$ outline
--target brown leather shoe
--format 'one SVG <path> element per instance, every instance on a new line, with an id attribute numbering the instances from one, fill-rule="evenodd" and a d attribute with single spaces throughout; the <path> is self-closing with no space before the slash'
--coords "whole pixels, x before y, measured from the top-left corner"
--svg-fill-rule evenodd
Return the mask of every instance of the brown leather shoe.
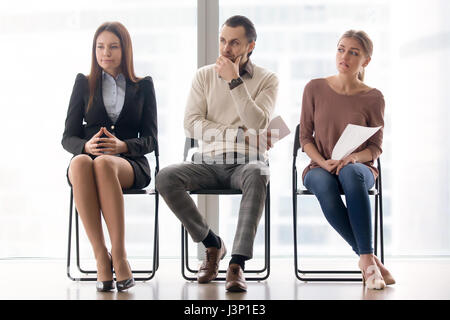
<path id="1" fill-rule="evenodd" d="M 226 279 L 226 290 L 232 292 L 243 292 L 247 291 L 247 287 L 245 278 L 243 272 L 242 268 L 237 264 L 230 264 L 227 270 Z"/>
<path id="2" fill-rule="evenodd" d="M 221 248 L 219 249 L 215 247 L 206 248 L 206 257 L 199 269 L 198 274 L 198 283 L 207 283 L 213 280 L 217 277 L 219 270 L 219 263 L 225 256 L 227 251 L 223 241 L 219 237 L 221 244 Z"/>

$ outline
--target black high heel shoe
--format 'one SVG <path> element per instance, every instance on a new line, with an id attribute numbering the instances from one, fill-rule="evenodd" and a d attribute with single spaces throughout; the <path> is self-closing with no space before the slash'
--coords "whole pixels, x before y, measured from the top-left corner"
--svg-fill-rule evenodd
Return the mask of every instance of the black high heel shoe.
<path id="1" fill-rule="evenodd" d="M 127 290 L 132 287 L 135 286 L 135 281 L 133 275 L 132 277 L 125 280 L 117 281 L 117 290 L 120 292 Z M 129 262 L 127 261 L 129 267 L 131 271 L 131 268 Z"/>
<path id="2" fill-rule="evenodd" d="M 115 287 L 114 278 L 113 280 L 103 281 L 97 281 L 96 284 L 96 288 L 97 292 L 107 292 L 115 289 Z M 108 253 L 111 259 L 111 273 L 113 273 L 113 270 L 112 257 L 110 253 Z"/>

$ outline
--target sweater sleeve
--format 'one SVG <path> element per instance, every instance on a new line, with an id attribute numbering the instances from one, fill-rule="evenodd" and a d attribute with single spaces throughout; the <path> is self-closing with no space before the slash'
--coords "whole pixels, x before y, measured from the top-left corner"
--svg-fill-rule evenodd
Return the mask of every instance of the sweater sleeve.
<path id="1" fill-rule="evenodd" d="M 304 146 L 309 143 L 315 143 L 314 136 L 313 137 L 314 131 L 314 99 L 313 95 L 312 82 L 310 81 L 304 88 L 301 113 L 300 122 L 299 138 L 303 153 L 304 151 Z"/>
<path id="2" fill-rule="evenodd" d="M 371 151 L 372 155 L 372 160 L 374 161 L 381 155 L 382 151 L 382 147 L 384 124 L 384 116 L 385 102 L 383 96 L 380 91 L 380 96 L 376 103 L 371 110 L 369 120 L 369 127 L 376 127 L 381 126 L 380 130 L 377 131 L 372 137 L 368 139 L 367 144 L 367 148 Z"/>
<path id="3" fill-rule="evenodd" d="M 206 119 L 207 115 L 207 104 L 205 90 L 205 75 L 200 68 L 197 72 L 193 80 L 185 111 L 184 120 L 184 126 L 187 137 L 208 142 L 214 141 L 215 137 L 220 137 L 221 140 L 235 142 L 238 132 L 238 126 L 234 125 L 226 125 L 208 120 Z"/>
<path id="4" fill-rule="evenodd" d="M 267 128 L 274 110 L 278 91 L 279 81 L 277 77 L 274 73 L 271 73 L 265 80 L 255 99 L 252 98 L 244 82 L 230 91 L 239 117 L 248 129 L 261 130 Z"/>
<path id="5" fill-rule="evenodd" d="M 87 84 L 87 78 L 82 74 L 78 74 L 73 87 L 65 123 L 65 127 L 61 143 L 64 149 L 75 155 L 82 154 L 83 152 L 84 146 L 87 141 L 84 137 L 84 130 L 83 123 L 85 102 L 84 101 L 84 95 L 88 89 Z"/>

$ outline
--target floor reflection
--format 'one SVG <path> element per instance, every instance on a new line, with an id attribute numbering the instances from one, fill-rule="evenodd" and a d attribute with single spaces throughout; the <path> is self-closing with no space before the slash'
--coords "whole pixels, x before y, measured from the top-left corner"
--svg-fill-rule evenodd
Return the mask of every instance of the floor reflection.
<path id="1" fill-rule="evenodd" d="M 85 300 L 89 299 L 102 300 L 132 300 L 136 299 L 155 300 L 160 299 L 159 294 L 159 286 L 158 281 L 153 280 L 146 282 L 137 282 L 135 286 L 126 291 L 118 292 L 117 289 L 109 292 L 97 292 L 95 286 L 95 282 L 89 283 L 75 282 L 68 286 L 66 290 L 66 300 Z"/>
<path id="2" fill-rule="evenodd" d="M 251 299 L 257 299 L 265 300 L 270 299 L 270 292 L 269 287 L 266 281 L 257 282 L 253 281 L 247 281 L 248 288 L 247 292 L 227 292 L 225 288 L 225 281 L 216 281 L 206 284 L 200 284 L 193 281 L 189 281 L 184 284 L 182 288 L 181 296 L 180 298 L 184 300 L 247 300 L 250 294 Z"/>

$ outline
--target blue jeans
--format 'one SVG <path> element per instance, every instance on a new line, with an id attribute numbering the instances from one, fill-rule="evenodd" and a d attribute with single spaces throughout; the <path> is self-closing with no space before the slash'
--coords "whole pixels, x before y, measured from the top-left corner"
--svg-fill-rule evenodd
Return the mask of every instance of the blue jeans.
<path id="1" fill-rule="evenodd" d="M 358 255 L 373 253 L 371 207 L 368 192 L 374 185 L 374 176 L 370 169 L 366 166 L 360 163 L 356 163 L 347 165 L 340 170 L 339 175 L 332 174 L 322 168 L 315 168 L 310 170 L 306 175 L 304 179 L 304 186 L 317 197 L 323 212 L 327 220 L 331 225 L 344 239 Z M 347 207 L 346 207 L 340 195 L 340 191 L 344 191 Z"/>

